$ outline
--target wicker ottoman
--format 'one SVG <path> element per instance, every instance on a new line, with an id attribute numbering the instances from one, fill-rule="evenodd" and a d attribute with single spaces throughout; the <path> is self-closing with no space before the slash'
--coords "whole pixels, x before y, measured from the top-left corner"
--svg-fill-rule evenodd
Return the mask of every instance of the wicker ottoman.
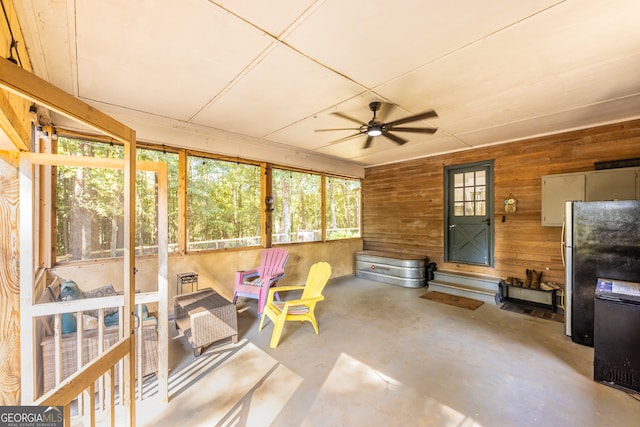
<path id="1" fill-rule="evenodd" d="M 217 341 L 230 337 L 233 343 L 237 343 L 238 339 L 236 306 L 211 289 L 204 289 L 196 292 L 180 295 L 174 297 L 174 313 L 176 328 L 182 332 L 193 348 L 195 357 L 202 353 L 203 348 Z"/>

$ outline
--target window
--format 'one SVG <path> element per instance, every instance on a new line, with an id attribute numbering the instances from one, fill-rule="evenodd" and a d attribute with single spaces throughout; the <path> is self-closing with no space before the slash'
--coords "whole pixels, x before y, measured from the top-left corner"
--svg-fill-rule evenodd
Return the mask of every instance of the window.
<path id="1" fill-rule="evenodd" d="M 486 215 L 486 171 L 482 170 L 459 173 L 454 174 L 454 216 L 482 216 Z"/>
<path id="2" fill-rule="evenodd" d="M 327 240 L 331 240 L 360 237 L 360 194 L 361 186 L 359 180 L 348 179 L 332 177 L 326 177 L 326 236 Z"/>
<path id="3" fill-rule="evenodd" d="M 56 257 L 58 261 L 67 261 L 122 256 L 123 252 L 123 172 L 118 170 L 85 168 L 62 166 L 57 168 L 56 203 Z M 58 137 L 58 153 L 79 156 L 92 156 L 110 158 L 123 158 L 123 148 L 118 146 L 68 138 Z"/>
<path id="4" fill-rule="evenodd" d="M 136 204 L 139 208 L 138 212 L 143 217 L 137 219 L 136 229 L 142 230 L 140 244 L 150 244 L 153 254 L 157 252 L 154 248 L 157 243 L 157 237 L 155 232 L 157 208 L 157 177 L 155 173 L 138 171 L 136 186 Z M 169 252 L 176 252 L 178 248 L 178 163 L 178 154 L 153 149 L 137 148 L 136 153 L 137 160 L 141 160 L 167 163 L 168 175 L 168 234 Z"/>
<path id="5" fill-rule="evenodd" d="M 170 252 L 208 250 L 262 245 L 262 193 L 267 177 L 262 175 L 260 165 L 219 159 L 212 156 L 187 154 L 187 171 L 179 171 L 179 153 L 138 145 L 137 160 L 164 162 L 168 165 L 168 235 Z M 107 169 L 60 166 L 57 170 L 55 194 L 55 249 L 57 262 L 118 257 L 123 255 L 124 231 L 124 183 L 122 171 Z M 266 168 L 267 173 L 272 173 L 272 194 L 275 200 L 272 218 L 272 243 L 288 243 L 343 239 L 360 237 L 361 180 L 277 168 Z M 135 225 L 136 255 L 149 255 L 157 253 L 158 195 L 157 175 L 151 172 L 136 170 L 136 204 Z M 59 136 L 57 142 L 58 154 L 123 159 L 123 146 L 107 142 Z M 186 178 L 186 204 L 184 212 L 179 212 L 179 177 L 182 173 Z M 180 215 L 186 216 L 186 229 L 179 230 Z M 186 235 L 186 247 L 178 248 L 178 242 L 181 235 Z"/>
<path id="6" fill-rule="evenodd" d="M 322 219 L 321 202 L 321 175 L 278 169 L 273 168 L 272 189 L 275 201 L 274 208 L 272 242 L 277 243 L 303 242 L 310 241 L 318 241 L 322 239 L 321 224 Z"/>
<path id="7" fill-rule="evenodd" d="M 124 230 L 124 185 L 123 172 L 118 170 L 61 166 L 57 170 L 56 193 L 56 258 L 58 262 L 65 261 L 115 257 L 123 256 Z M 157 254 L 157 177 L 155 173 L 140 171 L 136 172 L 136 255 Z M 177 155 L 139 148 L 137 156 L 139 160 L 166 161 L 169 165 L 169 249 L 175 251 L 177 247 Z M 123 147 L 118 145 L 61 137 L 57 141 L 59 154 L 108 158 L 124 158 Z"/>
<path id="8" fill-rule="evenodd" d="M 199 250 L 261 245 L 260 228 L 260 170 L 258 166 L 189 155 L 188 162 L 187 195 L 188 193 L 187 212 L 188 233 L 187 250 Z"/>

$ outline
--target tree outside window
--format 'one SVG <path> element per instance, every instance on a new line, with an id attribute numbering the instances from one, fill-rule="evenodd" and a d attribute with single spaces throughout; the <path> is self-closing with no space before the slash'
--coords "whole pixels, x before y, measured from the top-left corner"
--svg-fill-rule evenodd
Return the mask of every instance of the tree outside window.
<path id="1" fill-rule="evenodd" d="M 277 169 L 273 168 L 272 189 L 275 201 L 273 232 L 272 241 L 276 243 L 284 243 L 314 241 L 322 240 L 321 225 L 322 216 L 321 205 L 321 179 L 320 175 Z"/>
<path id="2" fill-rule="evenodd" d="M 124 183 L 123 172 L 119 170 L 60 166 L 57 169 L 56 191 L 56 258 L 58 262 L 63 261 L 118 257 L 123 256 L 124 236 Z M 136 255 L 157 254 L 157 174 L 137 170 L 136 177 Z M 177 155 L 153 150 L 137 149 L 138 160 L 164 161 L 168 163 L 169 177 L 169 249 L 175 251 L 177 246 Z M 88 141 L 60 136 L 58 140 L 58 154 L 122 159 L 124 155 L 122 146 L 92 141 Z"/>
<path id="3" fill-rule="evenodd" d="M 260 227 L 260 168 L 254 165 L 231 162 L 195 156 L 188 156 L 188 190 L 187 215 L 188 229 L 187 250 L 198 250 L 256 246 L 261 244 Z"/>
<path id="4" fill-rule="evenodd" d="M 261 246 L 261 187 L 261 169 L 258 165 L 194 155 L 187 155 L 187 200 L 186 207 L 187 229 L 187 251 Z M 124 178 L 121 170 L 59 166 L 57 170 L 55 195 L 56 241 L 56 261 L 67 261 L 119 257 L 123 255 L 124 233 Z M 272 168 L 272 193 L 275 200 L 273 216 L 273 243 L 290 243 L 323 240 L 323 214 L 325 218 L 327 240 L 360 237 L 360 180 L 326 176 L 324 192 L 326 196 L 324 213 L 322 209 L 322 174 Z M 139 170 L 136 173 L 136 210 L 135 225 L 136 255 L 157 254 L 158 194 L 157 174 Z M 179 219 L 179 169 L 178 154 L 158 149 L 137 147 L 137 160 L 166 162 L 168 167 L 168 223 L 169 251 L 178 251 Z M 59 154 L 123 159 L 123 148 L 115 144 L 59 136 L 57 143 Z"/>
<path id="5" fill-rule="evenodd" d="M 356 238 L 360 236 L 360 202 L 361 186 L 359 180 L 348 179 L 333 177 L 326 177 L 326 234 L 327 240 L 333 240 L 349 238 Z"/>

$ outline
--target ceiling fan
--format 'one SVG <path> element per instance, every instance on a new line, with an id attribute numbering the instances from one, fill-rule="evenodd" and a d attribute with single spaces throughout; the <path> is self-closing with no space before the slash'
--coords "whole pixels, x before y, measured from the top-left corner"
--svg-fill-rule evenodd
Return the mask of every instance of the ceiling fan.
<path id="1" fill-rule="evenodd" d="M 433 117 L 437 117 L 436 112 L 432 110 L 411 116 L 385 123 L 376 117 L 376 112 L 380 110 L 381 102 L 374 101 L 369 104 L 369 108 L 373 113 L 372 119 L 367 123 L 363 123 L 358 120 L 339 112 L 331 113 L 335 115 L 358 124 L 360 127 L 354 128 L 317 129 L 316 132 L 344 130 L 357 130 L 357 133 L 348 136 L 331 142 L 332 143 L 340 142 L 362 135 L 367 135 L 363 149 L 369 148 L 374 137 L 379 136 L 385 136 L 400 145 L 404 144 L 409 141 L 390 132 L 398 132 L 421 133 L 434 134 L 438 128 L 426 128 L 404 127 L 399 126 L 407 123 L 422 120 Z"/>

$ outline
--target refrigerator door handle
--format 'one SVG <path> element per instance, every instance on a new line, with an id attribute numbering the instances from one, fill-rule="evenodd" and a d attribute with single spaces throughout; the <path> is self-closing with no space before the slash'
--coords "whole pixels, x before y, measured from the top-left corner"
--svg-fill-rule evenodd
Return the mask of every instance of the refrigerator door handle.
<path id="1" fill-rule="evenodd" d="M 561 232 L 561 255 L 562 263 L 563 267 L 566 267 L 565 254 L 566 247 L 565 234 L 565 230 L 566 222 L 567 221 L 563 220 Z"/>

